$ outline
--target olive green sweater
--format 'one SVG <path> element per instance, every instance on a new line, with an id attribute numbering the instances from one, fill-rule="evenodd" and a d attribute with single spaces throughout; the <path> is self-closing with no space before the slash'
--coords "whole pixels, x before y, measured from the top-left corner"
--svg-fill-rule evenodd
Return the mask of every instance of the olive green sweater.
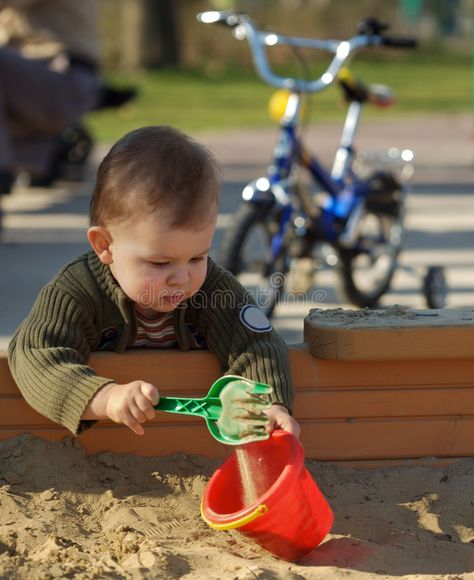
<path id="1" fill-rule="evenodd" d="M 108 266 L 101 263 L 94 252 L 90 251 L 67 265 L 40 292 L 29 315 L 17 330 L 10 343 L 8 355 L 11 372 L 26 401 L 37 411 L 76 434 L 94 422 L 80 420 L 90 400 L 101 387 L 118 379 L 100 376 L 86 363 L 92 350 L 106 350 L 121 352 L 133 345 L 136 334 L 135 305 L 124 293 L 115 280 Z M 234 277 L 209 259 L 206 279 L 199 293 L 179 306 L 174 312 L 174 325 L 179 349 L 184 351 L 205 347 L 219 358 L 223 371 L 270 384 L 274 389 L 274 402 L 282 403 L 291 411 L 293 397 L 287 349 L 283 341 L 260 314 L 243 288 Z"/>

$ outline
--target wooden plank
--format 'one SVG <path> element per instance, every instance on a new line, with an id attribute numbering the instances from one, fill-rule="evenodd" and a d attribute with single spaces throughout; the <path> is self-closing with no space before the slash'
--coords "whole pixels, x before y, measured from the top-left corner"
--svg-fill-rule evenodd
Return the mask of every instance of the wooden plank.
<path id="1" fill-rule="evenodd" d="M 18 394 L 18 389 L 12 377 L 8 366 L 7 355 L 5 352 L 0 352 L 0 395 L 7 395 Z"/>
<path id="2" fill-rule="evenodd" d="M 351 311 L 339 309 L 328 310 L 314 309 L 304 320 L 304 336 L 310 352 L 314 357 L 333 360 L 416 360 L 474 358 L 474 313 L 472 309 L 410 310 L 399 308 L 383 310 Z"/>
<path id="3" fill-rule="evenodd" d="M 182 395 L 189 392 L 199 392 L 206 393 L 213 382 L 223 374 L 218 361 L 217 357 L 206 351 L 197 351 L 185 352 L 174 350 L 165 350 L 139 349 L 126 351 L 119 355 L 115 353 L 97 352 L 92 353 L 89 362 L 90 366 L 95 369 L 98 375 L 115 378 L 121 382 L 130 382 L 139 378 L 154 384 L 160 389 L 168 389 L 174 393 L 177 388 Z"/>
<path id="4" fill-rule="evenodd" d="M 47 425 L 52 427 L 56 425 L 54 423 L 38 413 L 31 407 L 26 402 L 22 397 L 2 397 L 0 400 L 0 430 L 7 428 L 7 427 L 22 426 L 22 428 L 28 429 L 34 426 L 42 426 Z"/>
<path id="5" fill-rule="evenodd" d="M 329 360 L 315 359 L 317 363 L 316 372 L 318 387 L 330 387 L 345 386 L 366 388 L 372 386 L 379 386 L 405 388 L 411 388 L 415 386 L 449 386 L 453 385 L 464 386 L 471 386 L 474 382 L 474 357 L 469 359 L 459 359 L 413 360 L 405 361 L 393 360 L 355 361 Z M 311 384 L 308 380 L 305 384 Z"/>
<path id="6" fill-rule="evenodd" d="M 365 419 L 350 421 L 335 420 L 301 422 L 302 434 L 301 438 L 307 458 L 327 461 L 435 457 L 454 457 L 473 456 L 474 424 L 474 416 L 464 417 L 418 418 L 394 419 Z"/>
<path id="7" fill-rule="evenodd" d="M 212 438 L 203 421 L 186 424 L 151 424 L 146 426 L 146 432 L 144 436 L 137 436 L 126 428 L 106 427 L 101 427 L 99 432 L 88 431 L 80 436 L 80 440 L 87 452 L 105 451 L 113 448 L 120 453 L 134 453 L 140 455 L 160 456 L 175 453 L 197 454 L 212 457 L 224 457 L 233 448 L 221 444 Z"/>
<path id="8" fill-rule="evenodd" d="M 293 383 L 295 390 L 306 385 L 317 385 L 319 380 L 319 363 L 309 352 L 305 346 L 298 347 L 289 348 L 289 356 Z"/>
<path id="9" fill-rule="evenodd" d="M 310 388 L 298 390 L 295 400 L 294 416 L 299 420 L 315 420 L 336 418 L 358 418 L 429 417 L 452 415 L 474 415 L 474 386 L 470 388 L 429 388 L 419 389 L 413 388 L 371 389 L 359 389 L 355 391 L 348 389 L 330 389 Z"/>

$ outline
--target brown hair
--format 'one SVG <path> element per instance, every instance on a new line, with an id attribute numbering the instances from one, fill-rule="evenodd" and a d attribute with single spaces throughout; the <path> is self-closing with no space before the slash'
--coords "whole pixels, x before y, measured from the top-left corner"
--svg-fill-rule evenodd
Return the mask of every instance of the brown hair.
<path id="1" fill-rule="evenodd" d="M 216 162 L 210 151 L 204 146 L 177 129 L 167 126 L 148 126 L 129 132 L 114 145 L 99 166 L 96 184 L 90 204 L 90 225 L 101 225 L 128 219 L 141 212 L 149 213 L 161 208 L 169 209 L 170 227 L 193 226 L 207 220 L 218 204 L 219 190 Z"/>

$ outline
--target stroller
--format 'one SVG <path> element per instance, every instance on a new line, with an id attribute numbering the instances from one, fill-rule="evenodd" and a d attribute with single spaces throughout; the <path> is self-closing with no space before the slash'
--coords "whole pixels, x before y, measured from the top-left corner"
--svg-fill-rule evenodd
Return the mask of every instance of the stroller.
<path id="1" fill-rule="evenodd" d="M 40 177 L 30 176 L 29 185 L 36 187 L 51 187 L 57 180 L 80 181 L 83 175 L 83 171 L 92 150 L 94 142 L 92 136 L 83 123 L 79 122 L 68 127 L 58 135 L 55 150 L 46 173 Z M 99 102 L 94 110 L 100 110 L 110 108 L 119 108 L 137 97 L 137 89 L 133 87 L 118 89 L 104 83 Z"/>

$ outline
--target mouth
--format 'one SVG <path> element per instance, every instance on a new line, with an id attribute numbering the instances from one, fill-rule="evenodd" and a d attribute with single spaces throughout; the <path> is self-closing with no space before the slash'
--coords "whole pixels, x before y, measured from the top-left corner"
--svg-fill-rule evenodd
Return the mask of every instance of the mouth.
<path id="1" fill-rule="evenodd" d="M 182 302 L 186 297 L 185 293 L 177 293 L 175 294 L 162 296 L 162 301 L 167 304 L 177 305 L 178 304 Z"/>

